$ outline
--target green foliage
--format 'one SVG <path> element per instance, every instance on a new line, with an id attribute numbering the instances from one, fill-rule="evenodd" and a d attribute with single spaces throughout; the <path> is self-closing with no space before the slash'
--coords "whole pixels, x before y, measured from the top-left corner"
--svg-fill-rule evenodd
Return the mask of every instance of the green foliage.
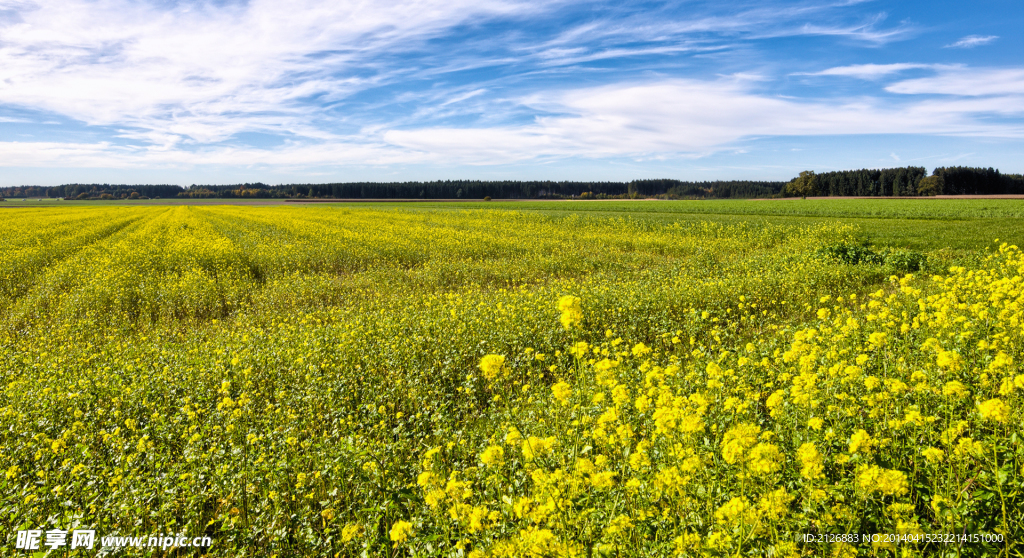
<path id="1" fill-rule="evenodd" d="M 885 266 L 899 273 L 915 272 L 924 269 L 927 263 L 927 255 L 910 250 L 895 250 L 888 248 L 877 251 L 862 243 L 842 243 L 821 247 L 814 252 L 816 256 L 852 265 L 863 264 L 871 264 Z"/>
<path id="2" fill-rule="evenodd" d="M 799 176 L 792 181 L 786 184 L 783 190 L 783 195 L 793 197 L 804 197 L 818 195 L 817 179 L 816 174 L 812 171 L 802 171 Z"/>
<path id="3" fill-rule="evenodd" d="M 918 183 L 917 190 L 918 195 L 923 196 L 935 196 L 943 193 L 943 182 L 941 176 L 931 176 L 925 177 Z"/>

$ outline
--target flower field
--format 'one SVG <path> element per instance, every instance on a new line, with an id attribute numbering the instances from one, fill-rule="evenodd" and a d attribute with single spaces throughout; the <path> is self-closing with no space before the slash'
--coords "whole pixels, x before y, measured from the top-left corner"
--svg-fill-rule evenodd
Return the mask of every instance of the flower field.
<path id="1" fill-rule="evenodd" d="M 0 214 L 6 241 L 0 245 L 0 511 L 5 556 L 14 554 L 16 530 L 89 528 L 110 535 L 182 534 L 211 536 L 210 556 L 823 556 L 1020 556 L 1024 530 L 1024 338 L 1024 253 L 1007 242 L 969 252 L 880 250 L 861 245 L 864 229 L 835 219 L 801 223 L 753 219 L 649 219 L 627 213 L 545 213 L 507 210 L 320 206 L 174 206 L 22 208 Z M 98 552 L 66 549 L 52 555 L 93 556 Z M 199 554 L 182 548 L 167 556 Z"/>

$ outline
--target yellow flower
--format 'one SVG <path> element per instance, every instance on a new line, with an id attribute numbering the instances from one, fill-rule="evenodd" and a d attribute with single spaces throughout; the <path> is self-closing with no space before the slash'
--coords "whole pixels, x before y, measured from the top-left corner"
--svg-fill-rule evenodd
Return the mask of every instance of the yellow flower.
<path id="1" fill-rule="evenodd" d="M 540 438 L 535 436 L 531 436 L 522 442 L 521 448 L 525 461 L 532 461 L 538 457 L 542 457 L 551 452 L 558 440 L 554 436 L 546 438 Z"/>
<path id="2" fill-rule="evenodd" d="M 944 457 L 944 452 L 940 449 L 933 447 L 929 447 L 921 452 L 926 459 L 929 463 L 938 463 L 942 461 Z"/>
<path id="3" fill-rule="evenodd" d="M 1007 422 L 1011 411 L 1008 405 L 999 398 L 994 398 L 979 404 L 978 407 L 979 414 L 985 419 L 1003 423 Z"/>
<path id="4" fill-rule="evenodd" d="M 757 438 L 760 433 L 760 429 L 756 426 L 746 423 L 738 425 L 726 432 L 722 444 L 722 455 L 726 462 L 731 464 L 737 462 L 747 450 L 757 442 Z"/>
<path id="5" fill-rule="evenodd" d="M 342 542 L 347 542 L 351 541 L 360 535 L 362 531 L 362 527 L 357 524 L 347 524 L 343 529 L 341 534 Z"/>
<path id="6" fill-rule="evenodd" d="M 908 491 L 908 484 L 906 474 L 901 471 L 881 468 L 876 465 L 865 465 L 860 467 L 857 473 L 857 481 L 860 487 L 867 493 L 879 492 L 885 495 L 902 495 Z"/>
<path id="7" fill-rule="evenodd" d="M 651 463 L 648 454 L 642 448 L 644 442 L 641 442 L 636 451 L 629 456 L 628 462 L 633 470 L 638 470 L 650 467 Z"/>
<path id="8" fill-rule="evenodd" d="M 585 342 L 581 341 L 576 343 L 569 349 L 569 353 L 573 355 L 576 359 L 582 359 L 588 352 L 590 348 L 589 344 Z"/>
<path id="9" fill-rule="evenodd" d="M 590 479 L 591 483 L 594 488 L 609 488 L 614 486 L 614 479 L 617 473 L 610 471 L 606 471 L 604 472 L 594 473 L 590 475 Z"/>
<path id="10" fill-rule="evenodd" d="M 782 411 L 781 407 L 785 401 L 785 392 L 780 389 L 772 393 L 767 399 L 765 404 L 773 418 L 778 418 Z"/>
<path id="11" fill-rule="evenodd" d="M 808 426 L 814 430 L 820 430 L 823 425 L 823 420 L 817 417 L 813 417 L 808 420 Z"/>
<path id="12" fill-rule="evenodd" d="M 750 450 L 747 464 L 748 468 L 753 474 L 766 475 L 777 472 L 782 466 L 785 460 L 784 456 L 776 445 L 767 443 L 759 443 Z"/>
<path id="13" fill-rule="evenodd" d="M 759 500 L 758 507 L 762 513 L 772 520 L 776 520 L 780 519 L 787 513 L 789 504 L 795 498 L 787 492 L 785 488 L 779 488 L 774 491 L 766 494 Z"/>
<path id="14" fill-rule="evenodd" d="M 514 446 L 518 444 L 522 437 L 518 429 L 514 427 L 510 427 L 506 433 L 505 442 L 507 445 Z"/>
<path id="15" fill-rule="evenodd" d="M 590 459 L 584 458 L 577 458 L 575 465 L 575 470 L 579 473 L 584 475 L 592 472 L 596 469 L 593 463 Z"/>
<path id="16" fill-rule="evenodd" d="M 615 404 L 619 406 L 624 404 L 629 401 L 631 396 L 626 386 L 621 384 L 612 389 L 612 399 Z"/>
<path id="17" fill-rule="evenodd" d="M 494 466 L 499 465 L 503 462 L 504 456 L 504 449 L 500 446 L 493 445 L 487 447 L 480 455 L 481 462 L 488 466 Z"/>
<path id="18" fill-rule="evenodd" d="M 441 503 L 445 498 L 447 494 L 444 490 L 438 489 L 437 490 L 433 490 L 427 493 L 425 497 L 425 501 L 431 508 L 435 507 Z"/>
<path id="19" fill-rule="evenodd" d="M 484 376 L 489 380 L 493 380 L 503 373 L 505 358 L 503 355 L 489 354 L 482 358 L 479 364 L 479 367 Z"/>
<path id="20" fill-rule="evenodd" d="M 940 368 L 955 371 L 961 368 L 963 359 L 958 353 L 950 351 L 939 351 L 936 362 Z"/>
<path id="21" fill-rule="evenodd" d="M 404 521 L 397 521 L 392 527 L 390 531 L 390 539 L 397 544 L 406 541 L 413 532 L 412 525 L 410 522 Z"/>
<path id="22" fill-rule="evenodd" d="M 555 384 L 551 387 L 551 389 L 556 400 L 562 405 L 566 405 L 572 394 L 572 390 L 569 384 L 563 381 Z"/>
<path id="23" fill-rule="evenodd" d="M 639 357 L 651 353 L 651 349 L 643 343 L 638 343 L 633 347 L 631 351 L 634 357 Z"/>
<path id="24" fill-rule="evenodd" d="M 824 469 L 821 455 L 813 443 L 808 442 L 801 445 L 797 452 L 797 456 L 801 463 L 801 475 L 810 480 L 822 478 Z"/>
<path id="25" fill-rule="evenodd" d="M 678 555 L 683 555 L 692 550 L 699 548 L 701 540 L 700 534 L 688 533 L 675 538 L 673 542 L 675 546 L 675 553 Z"/>
<path id="26" fill-rule="evenodd" d="M 468 523 L 468 528 L 471 533 L 477 532 L 484 529 L 483 521 L 487 518 L 489 510 L 486 506 L 475 506 L 469 514 Z"/>
<path id="27" fill-rule="evenodd" d="M 849 451 L 851 454 L 861 452 L 869 454 L 875 442 L 874 442 L 869 434 L 864 429 L 859 429 L 850 437 L 849 447 Z"/>
<path id="28" fill-rule="evenodd" d="M 718 522 L 723 524 L 738 523 L 742 520 L 746 512 L 751 506 L 746 498 L 736 496 L 732 498 L 716 510 L 715 515 Z"/>
<path id="29" fill-rule="evenodd" d="M 605 534 L 611 536 L 620 533 L 629 529 L 634 525 L 628 515 L 622 514 L 611 520 L 604 530 Z"/>
<path id="30" fill-rule="evenodd" d="M 574 326 L 582 322 L 583 316 L 581 308 L 581 299 L 578 297 L 567 295 L 559 298 L 558 303 L 558 308 L 561 313 L 560 318 L 560 322 L 566 330 Z"/>
<path id="31" fill-rule="evenodd" d="M 528 530 L 520 531 L 519 552 L 508 554 L 510 555 L 534 557 L 540 557 L 554 555 L 558 548 L 558 539 L 550 529 L 537 529 L 532 527 Z"/>
<path id="32" fill-rule="evenodd" d="M 967 395 L 967 389 L 960 381 L 949 381 L 944 386 L 942 392 L 944 396 L 958 399 Z"/>
<path id="33" fill-rule="evenodd" d="M 964 437 L 958 441 L 953 451 L 954 455 L 958 457 L 976 456 L 980 456 L 984 451 L 982 443 L 969 437 Z"/>

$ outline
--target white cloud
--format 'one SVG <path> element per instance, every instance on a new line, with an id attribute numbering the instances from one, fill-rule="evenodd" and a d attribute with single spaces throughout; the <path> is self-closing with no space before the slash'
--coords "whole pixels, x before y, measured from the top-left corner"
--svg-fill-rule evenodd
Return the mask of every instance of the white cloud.
<path id="1" fill-rule="evenodd" d="M 862 64 L 834 67 L 819 72 L 801 73 L 797 73 L 792 75 L 825 76 L 834 76 L 853 77 L 863 79 L 871 80 L 912 69 L 928 69 L 945 66 L 930 64 L 908 63 L 894 63 L 892 64 Z"/>
<path id="2" fill-rule="evenodd" d="M 518 64 L 530 70 L 605 60 L 722 49 L 722 36 L 756 38 L 817 34 L 850 36 L 877 43 L 904 31 L 877 29 L 880 18 L 849 26 L 812 25 L 804 22 L 849 3 L 741 8 L 726 15 L 662 16 L 644 11 L 623 17 L 598 17 L 537 44 L 517 36 L 514 26 L 499 37 L 476 36 L 455 53 L 425 43 L 457 27 L 475 25 L 496 18 L 539 18 L 555 12 L 566 0 L 398 0 L 394 2 L 330 2 L 319 0 L 225 2 L 182 1 L 173 3 L 120 0 L 0 0 L 5 17 L 0 53 L 0 102 L 65 116 L 88 124 L 124 128 L 123 137 L 169 146 L 186 143 L 208 144 L 222 141 L 242 131 L 329 140 L 349 115 L 326 115 L 322 106 L 381 85 L 481 67 Z M 430 59 L 405 66 L 396 57 L 414 51 Z"/>
<path id="3" fill-rule="evenodd" d="M 1024 137 L 1024 127 L 989 123 L 977 116 L 1007 108 L 997 103 L 976 104 L 923 102 L 895 105 L 874 98 L 840 101 L 786 99 L 752 93 L 743 81 L 668 80 L 641 85 L 618 85 L 576 90 L 554 95 L 537 95 L 523 101 L 533 107 L 572 116 L 542 117 L 531 125 L 482 129 L 464 128 L 438 128 L 384 132 L 385 142 L 419 153 L 454 159 L 471 165 L 533 159 L 539 156 L 580 157 L 638 156 L 654 154 L 697 155 L 718 151 L 747 138 L 771 136 L 882 134 L 939 134 L 977 136 Z M 1024 114 L 1022 102 L 1008 107 L 1015 114 Z"/>
<path id="4" fill-rule="evenodd" d="M 428 160 L 425 156 L 396 149 L 379 143 L 361 142 L 337 142 L 313 145 L 305 144 L 293 144 L 271 149 L 226 147 L 220 146 L 191 151 L 181 149 L 133 148 L 116 145 L 109 142 L 81 143 L 0 141 L 0 166 L 11 167 L 120 168 L 193 168 L 208 165 L 214 166 L 299 168 L 310 165 L 386 165 L 416 163 Z"/>
<path id="5" fill-rule="evenodd" d="M 972 96 L 1001 95 L 1024 96 L 1024 68 L 975 68 L 957 67 L 945 69 L 934 77 L 920 78 L 901 81 L 886 87 L 887 91 L 904 94 L 930 94 Z"/>
<path id="6" fill-rule="evenodd" d="M 384 128 L 356 136 L 340 136 L 318 143 L 291 142 L 272 149 L 213 146 L 190 150 L 165 146 L 170 142 L 153 137 L 149 148 L 130 148 L 107 143 L 81 144 L 0 142 L 0 161 L 9 166 L 121 167 L 130 168 L 263 165 L 284 168 L 316 166 L 433 164 L 456 165 L 493 165 L 574 157 L 591 158 L 635 158 L 696 157 L 720 151 L 734 151 L 740 142 L 758 137 L 878 134 L 920 134 L 1024 138 L 1024 125 L 992 122 L 985 117 L 996 113 L 1017 117 L 1024 115 L 1024 96 L 928 99 L 896 103 L 886 99 L 808 100 L 764 95 L 753 90 L 758 84 L 749 80 L 723 78 L 712 81 L 670 79 L 640 84 L 620 84 L 535 94 L 518 101 L 521 105 L 556 116 L 543 116 L 528 124 L 481 127 L 438 127 L 400 130 Z"/>
<path id="7" fill-rule="evenodd" d="M 547 8 L 520 0 L 402 0 L 394 2 L 341 2 L 256 0 L 229 4 L 183 3 L 169 7 L 121 0 L 41 0 L 36 3 L 12 5 L 18 17 L 4 27 L 0 51 L 0 103 L 58 113 L 92 125 L 110 125 L 141 129 L 143 135 L 156 132 L 162 142 L 217 142 L 241 131 L 265 131 L 317 138 L 328 136 L 323 127 L 309 125 L 319 108 L 307 99 L 337 100 L 391 78 L 402 69 L 376 67 L 379 56 L 394 56 L 463 22 L 502 16 L 518 16 L 540 12 Z"/>
<path id="8" fill-rule="evenodd" d="M 957 41 L 944 47 L 945 48 L 972 48 L 978 46 L 985 45 L 993 42 L 999 38 L 998 36 L 988 36 L 970 35 L 964 37 Z"/>

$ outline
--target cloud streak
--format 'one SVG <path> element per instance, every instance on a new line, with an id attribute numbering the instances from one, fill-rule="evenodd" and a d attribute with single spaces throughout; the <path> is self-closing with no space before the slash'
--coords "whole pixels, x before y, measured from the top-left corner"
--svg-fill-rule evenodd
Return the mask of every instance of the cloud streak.
<path id="1" fill-rule="evenodd" d="M 793 75 L 820 76 L 834 76 L 853 77 L 861 79 L 872 80 L 913 69 L 933 69 L 942 65 L 911 63 L 894 63 L 890 64 L 861 64 L 829 68 L 818 72 L 804 72 L 792 74 Z"/>
<path id="2" fill-rule="evenodd" d="M 1000 138 L 1024 138 L 1024 125 L 991 122 L 986 116 L 1001 112 L 1024 117 L 1024 96 L 1008 100 L 987 98 L 912 101 L 895 105 L 879 99 L 802 100 L 760 94 L 750 89 L 756 81 L 729 79 L 710 81 L 673 79 L 633 85 L 613 85 L 535 94 L 518 100 L 519 104 L 547 114 L 527 124 L 483 127 L 435 127 L 401 130 L 381 129 L 368 136 L 337 137 L 334 141 L 311 145 L 294 142 L 270 149 L 215 146 L 191 150 L 127 147 L 107 143 L 79 144 L 0 142 L 0 160 L 43 166 L 59 162 L 69 166 L 92 167 L 108 165 L 127 167 L 202 165 L 263 165 L 300 167 L 304 165 L 376 165 L 457 163 L 464 165 L 497 165 L 562 158 L 631 158 L 698 157 L 725 150 L 735 150 L 743 141 L 766 136 L 828 136 L 838 134 L 926 134 Z"/>
<path id="3" fill-rule="evenodd" d="M 763 136 L 822 136 L 838 134 L 938 134 L 1024 138 L 1024 126 L 988 123 L 982 116 L 1006 107 L 1006 103 L 936 103 L 928 101 L 890 105 L 878 99 L 818 101 L 795 100 L 757 94 L 747 89 L 745 82 L 730 80 L 715 81 L 672 80 L 641 85 L 618 85 L 569 91 L 555 95 L 537 95 L 523 102 L 553 113 L 572 113 L 568 116 L 543 117 L 527 126 L 479 129 L 463 128 L 440 128 L 385 132 L 385 142 L 425 156 L 460 157 L 466 164 L 492 164 L 548 156 L 599 157 L 669 155 L 695 156 L 730 148 L 743 140 Z M 1024 103 L 1018 103 L 1010 109 L 1013 114 L 1024 115 Z"/>
<path id="4" fill-rule="evenodd" d="M 992 43 L 1000 37 L 992 35 L 985 36 L 973 35 L 969 35 L 955 42 L 945 46 L 944 48 L 972 48 Z"/>
<path id="5" fill-rule="evenodd" d="M 920 95 L 921 94 L 968 96 L 983 96 L 1000 95 L 1012 97 L 1024 97 L 1024 68 L 972 68 L 956 67 L 944 69 L 937 76 L 900 81 L 889 86 L 885 90 L 895 93 Z"/>

